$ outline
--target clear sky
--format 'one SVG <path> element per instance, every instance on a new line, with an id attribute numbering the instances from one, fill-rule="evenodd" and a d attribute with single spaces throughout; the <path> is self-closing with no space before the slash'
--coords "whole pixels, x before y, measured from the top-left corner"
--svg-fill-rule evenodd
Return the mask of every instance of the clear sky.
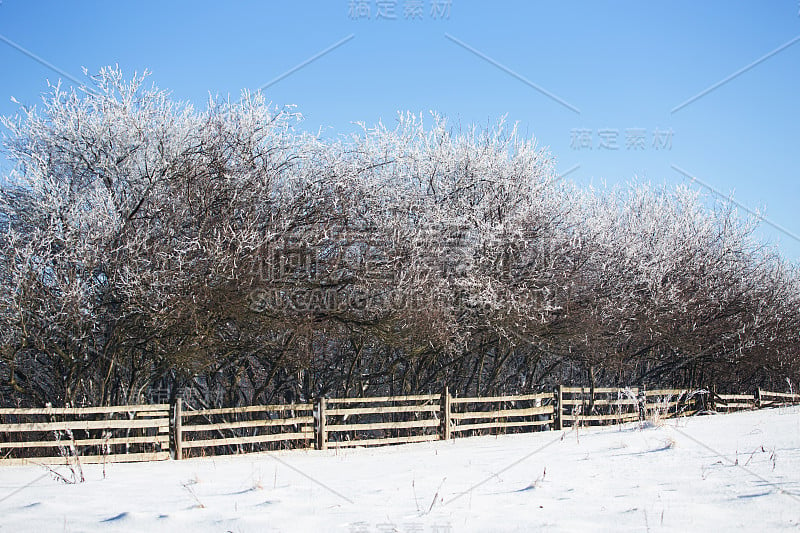
<path id="1" fill-rule="evenodd" d="M 95 73 L 101 66 L 117 64 L 128 73 L 150 69 L 154 83 L 172 91 L 175 98 L 203 105 L 209 93 L 238 96 L 242 89 L 264 89 L 268 99 L 277 105 L 296 104 L 309 131 L 324 127 L 330 134 L 351 132 L 355 121 L 393 123 L 397 110 L 439 111 L 456 124 L 487 124 L 504 115 L 556 156 L 559 172 L 582 184 L 618 184 L 636 177 L 656 183 L 696 182 L 693 186 L 734 198 L 744 209 L 766 209 L 759 236 L 778 245 L 788 260 L 800 261 L 800 141 L 800 0 L 707 1 L 611 1 L 326 0 L 297 2 L 60 1 L 0 0 L 0 114 L 13 114 L 17 108 L 10 98 L 35 105 L 46 88 L 46 80 L 83 81 L 82 66 Z"/>

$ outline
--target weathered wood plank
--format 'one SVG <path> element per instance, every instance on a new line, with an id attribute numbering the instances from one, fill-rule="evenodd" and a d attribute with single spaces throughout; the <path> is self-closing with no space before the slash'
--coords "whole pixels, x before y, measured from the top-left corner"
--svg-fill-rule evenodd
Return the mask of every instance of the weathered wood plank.
<path id="1" fill-rule="evenodd" d="M 599 406 L 631 405 L 638 405 L 638 400 L 629 398 L 617 400 L 615 399 L 595 399 L 592 405 Z M 565 399 L 561 401 L 565 405 L 587 405 L 590 403 L 589 399 Z"/>
<path id="2" fill-rule="evenodd" d="M 751 394 L 720 394 L 716 396 L 723 400 L 744 400 L 755 401 L 755 396 Z"/>
<path id="3" fill-rule="evenodd" d="M 594 394 L 596 395 L 600 394 L 619 393 L 623 391 L 629 391 L 635 394 L 638 394 L 638 388 L 603 388 L 599 387 L 594 389 Z M 591 390 L 589 387 L 563 387 L 562 392 L 565 394 L 590 394 Z"/>
<path id="4" fill-rule="evenodd" d="M 163 445 L 169 443 L 169 439 L 168 435 L 152 436 L 122 437 L 103 439 L 104 438 L 88 439 L 75 439 L 74 444 L 79 447 L 101 445 L 145 444 L 159 444 Z M 43 448 L 65 446 L 70 446 L 74 442 L 67 440 L 60 441 L 44 441 L 0 442 L 0 449 L 12 449 Z"/>
<path id="5" fill-rule="evenodd" d="M 167 426 L 169 422 L 169 418 L 161 418 L 159 419 L 110 420 L 80 420 L 49 422 L 18 423 L 12 424 L 0 424 L 0 432 L 27 432 L 40 431 L 73 430 L 146 428 Z"/>
<path id="6" fill-rule="evenodd" d="M 398 422 L 384 422 L 360 424 L 355 423 L 349 424 L 327 424 L 327 431 L 330 433 L 357 430 L 371 430 L 394 429 L 415 428 L 438 427 L 441 422 L 437 419 L 429 419 L 427 420 L 422 420 Z"/>
<path id="7" fill-rule="evenodd" d="M 327 450 L 327 445 L 328 435 L 326 427 L 327 423 L 326 404 L 326 399 L 323 395 L 316 400 L 316 422 L 314 430 L 315 430 L 315 448 L 321 450 Z"/>
<path id="8" fill-rule="evenodd" d="M 514 427 L 518 427 L 541 426 L 551 424 L 553 423 L 553 419 L 546 419 L 548 420 L 534 421 L 508 422 L 492 422 L 480 423 L 457 425 L 452 428 L 452 432 L 462 432 L 471 430 L 488 429 L 494 429 Z"/>
<path id="9" fill-rule="evenodd" d="M 53 407 L 39 408 L 0 408 L 0 415 L 79 415 L 96 414 L 129 413 L 139 411 L 169 411 L 169 404 L 145 404 L 143 405 L 136 405 L 97 407 L 67 408 L 57 408 Z"/>
<path id="10" fill-rule="evenodd" d="M 646 390 L 645 393 L 646 396 L 671 396 L 683 394 L 687 394 L 689 392 L 685 389 L 655 389 L 653 390 Z"/>
<path id="11" fill-rule="evenodd" d="M 638 412 L 636 413 L 608 414 L 604 415 L 571 415 L 563 414 L 563 420 L 578 421 L 576 420 L 585 421 L 595 421 L 618 420 L 623 420 L 627 421 L 640 419 Z"/>
<path id="12" fill-rule="evenodd" d="M 429 405 L 414 405 L 392 406 L 376 406 L 353 408 L 340 408 L 326 409 L 326 414 L 331 416 L 336 415 L 349 415 L 372 414 L 394 413 L 413 412 L 436 412 L 440 410 L 439 404 L 431 404 Z"/>
<path id="13" fill-rule="evenodd" d="M 304 417 L 273 419 L 264 419 L 240 421 L 214 423 L 185 425 L 182 426 L 183 433 L 214 430 L 222 430 L 242 428 L 284 426 L 307 424 L 311 424 L 314 420 L 313 416 L 304 416 Z"/>
<path id="14" fill-rule="evenodd" d="M 178 397 L 175 402 L 172 430 L 173 448 L 175 460 L 183 460 L 183 451 L 182 447 L 183 439 L 183 432 L 182 427 L 183 417 L 182 413 L 183 407 L 183 402 L 182 398 Z"/>
<path id="15" fill-rule="evenodd" d="M 384 445 L 393 444 L 411 443 L 432 441 L 439 440 L 439 435 L 417 435 L 401 437 L 394 437 L 367 439 L 344 441 L 328 441 L 328 448 L 338 448 L 364 446 Z"/>
<path id="16" fill-rule="evenodd" d="M 239 407 L 227 408 L 219 408 L 192 410 L 183 409 L 182 414 L 184 418 L 196 416 L 204 416 L 228 414 L 238 414 L 262 412 L 276 412 L 293 410 L 302 411 L 313 411 L 313 404 L 309 403 L 303 403 L 301 404 L 267 405 L 260 405 Z"/>
<path id="17" fill-rule="evenodd" d="M 538 400 L 553 399 L 554 395 L 553 393 L 537 393 L 535 394 L 514 395 L 504 396 L 476 397 L 466 397 L 458 398 L 454 397 L 450 400 L 452 404 L 472 403 L 503 402 L 510 401 L 523 401 Z"/>
<path id="18" fill-rule="evenodd" d="M 511 409 L 490 411 L 452 412 L 452 419 L 459 420 L 485 418 L 497 418 L 514 417 L 538 415 L 545 414 L 549 414 L 554 412 L 553 406 L 542 406 L 522 409 Z"/>
<path id="19" fill-rule="evenodd" d="M 783 393 L 767 391 L 761 390 L 760 394 L 763 399 L 764 396 L 771 397 L 792 399 L 796 401 L 800 401 L 800 394 Z"/>
<path id="20" fill-rule="evenodd" d="M 79 460 L 83 464 L 114 463 L 125 462 L 138 462 L 167 460 L 170 456 L 168 451 L 154 452 L 104 455 L 83 455 L 79 456 Z M 36 457 L 34 458 L 8 458 L 0 459 L 0 465 L 66 465 L 68 460 L 63 457 Z"/>
<path id="21" fill-rule="evenodd" d="M 764 399 L 762 398 L 760 402 L 760 407 L 783 407 L 795 405 L 800 402 L 800 398 L 797 400 L 793 401 L 790 399 Z"/>
<path id="22" fill-rule="evenodd" d="M 563 430 L 563 419 L 562 415 L 564 410 L 563 403 L 563 385 L 558 385 L 556 392 L 556 404 L 555 419 L 554 426 L 556 430 Z"/>
<path id="23" fill-rule="evenodd" d="M 447 386 L 446 385 L 442 394 L 440 404 L 441 409 L 440 418 L 441 416 L 440 425 L 440 433 L 443 440 L 450 440 L 452 436 L 452 432 L 451 431 L 453 423 L 452 414 L 453 410 L 452 397 Z"/>
<path id="24" fill-rule="evenodd" d="M 395 396 L 374 397 L 366 398 L 334 398 L 326 399 L 326 402 L 330 405 L 335 404 L 358 403 L 370 403 L 393 402 L 418 401 L 439 401 L 440 395 L 437 394 L 433 395 L 417 395 Z"/>
<path id="25" fill-rule="evenodd" d="M 677 407 L 679 404 L 679 402 L 668 402 L 666 403 L 651 403 L 645 404 L 645 410 L 654 410 L 659 409 L 657 410 L 671 409 Z"/>
<path id="26" fill-rule="evenodd" d="M 203 447 L 207 447 L 261 443 L 289 440 L 313 440 L 314 436 L 313 430 L 308 431 L 270 434 L 250 436 L 220 438 L 196 440 L 185 440 L 181 443 L 183 449 Z"/>
<path id="27" fill-rule="evenodd" d="M 747 409 L 752 409 L 756 408 L 755 403 L 730 402 L 725 403 L 716 403 L 715 406 L 717 410 L 730 409 L 738 409 L 742 410 Z"/>

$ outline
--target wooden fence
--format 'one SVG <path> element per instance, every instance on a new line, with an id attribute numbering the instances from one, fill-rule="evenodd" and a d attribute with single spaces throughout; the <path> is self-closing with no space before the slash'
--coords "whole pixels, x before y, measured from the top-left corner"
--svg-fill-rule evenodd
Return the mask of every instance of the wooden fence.
<path id="1" fill-rule="evenodd" d="M 597 388 L 593 389 L 586 387 L 559 387 L 557 393 L 557 402 L 560 407 L 559 417 L 560 421 L 559 428 L 580 424 L 593 425 L 615 423 L 623 423 L 640 419 L 639 404 L 639 388 Z"/>
<path id="2" fill-rule="evenodd" d="M 260 405 L 230 408 L 200 409 L 196 410 L 184 409 L 183 402 L 179 399 L 176 404 L 173 430 L 175 455 L 176 459 L 198 455 L 242 453 L 272 450 L 278 447 L 286 447 L 299 442 L 305 447 L 313 440 L 315 423 L 313 415 L 314 405 L 310 403 L 275 405 Z"/>
<path id="3" fill-rule="evenodd" d="M 147 461 L 201 456 L 247 453 L 292 448 L 338 448 L 420 442 L 476 435 L 538 431 L 581 425 L 606 425 L 649 419 L 691 415 L 700 412 L 723 412 L 800 404 L 800 394 L 774 392 L 759 390 L 752 394 L 716 394 L 713 390 L 559 387 L 552 393 L 544 393 L 487 397 L 455 397 L 447 389 L 440 394 L 354 398 L 321 398 L 311 403 L 207 409 L 193 409 L 178 399 L 171 412 L 168 404 L 105 407 L 0 409 L 0 464 L 61 463 L 77 457 L 82 462 Z"/>
<path id="4" fill-rule="evenodd" d="M 478 434 L 485 431 L 525 431 L 525 428 L 542 429 L 553 424 L 555 411 L 553 394 L 547 393 L 490 397 L 452 398 L 446 390 L 443 405 L 445 416 L 445 439 L 459 433 Z"/>
<path id="5" fill-rule="evenodd" d="M 669 418 L 677 416 L 690 416 L 707 409 L 708 405 L 707 398 L 708 394 L 706 390 L 693 391 L 686 389 L 654 389 L 644 391 L 644 418 L 649 418 L 654 416 L 662 418 Z"/>
<path id="6" fill-rule="evenodd" d="M 318 430 L 317 445 L 320 449 L 419 442 L 439 439 L 440 418 L 440 395 L 411 395 L 405 396 L 362 398 L 348 398 L 320 400 L 317 415 L 322 422 Z"/>
<path id="7" fill-rule="evenodd" d="M 800 394 L 783 393 L 764 391 L 760 389 L 756 392 L 758 396 L 757 401 L 757 408 L 772 407 L 779 407 L 792 405 L 800 403 Z"/>
<path id="8" fill-rule="evenodd" d="M 685 389 L 656 389 L 650 390 L 635 388 L 596 388 L 592 391 L 589 387 L 559 387 L 556 393 L 556 402 L 560 407 L 560 421 L 556 424 L 559 429 L 577 424 L 590 425 L 616 424 L 656 417 L 667 418 L 678 416 L 689 416 L 706 409 L 708 392 L 704 390 L 692 391 Z"/>
<path id="9" fill-rule="evenodd" d="M 754 409 L 758 408 L 758 398 L 756 394 L 713 394 L 712 399 L 715 411 L 722 412 L 729 412 Z"/>
<path id="10" fill-rule="evenodd" d="M 142 461 L 164 460 L 170 458 L 170 406 L 166 404 L 150 405 L 133 405 L 109 407 L 65 408 L 38 408 L 0 409 L 0 464 L 23 464 L 27 463 L 54 464 L 63 463 L 68 457 L 78 457 L 82 463 Z"/>

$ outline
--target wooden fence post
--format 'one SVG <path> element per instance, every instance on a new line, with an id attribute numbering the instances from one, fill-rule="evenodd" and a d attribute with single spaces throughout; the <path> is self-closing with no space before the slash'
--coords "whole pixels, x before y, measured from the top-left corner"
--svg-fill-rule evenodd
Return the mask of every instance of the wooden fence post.
<path id="1" fill-rule="evenodd" d="M 448 387 L 445 386 L 443 393 L 441 395 L 440 400 L 442 416 L 442 425 L 441 436 L 442 440 L 450 440 L 451 436 L 451 398 Z"/>
<path id="2" fill-rule="evenodd" d="M 316 428 L 316 446 L 318 450 L 326 450 L 327 448 L 326 411 L 326 400 L 323 396 L 317 399 L 316 411 L 318 415 L 315 420 Z"/>
<path id="3" fill-rule="evenodd" d="M 708 396 L 707 407 L 708 411 L 716 411 L 716 386 L 713 385 L 708 389 L 710 392 Z"/>
<path id="4" fill-rule="evenodd" d="M 175 449 L 175 460 L 182 460 L 183 456 L 182 438 L 182 399 L 178 397 L 175 404 L 174 411 L 173 436 Z"/>
<path id="5" fill-rule="evenodd" d="M 760 387 L 758 388 L 757 388 L 754 395 L 755 401 L 755 408 L 757 409 L 761 409 L 761 391 Z"/>
<path id="6" fill-rule="evenodd" d="M 637 403 L 637 407 L 639 414 L 639 421 L 641 422 L 645 420 L 647 416 L 647 393 L 646 384 L 643 384 L 641 388 L 640 387 L 636 396 Z M 667 396 L 667 404 L 666 413 L 668 416 L 669 408 L 669 401 L 672 396 Z"/>
<path id="7" fill-rule="evenodd" d="M 559 384 L 556 390 L 555 407 L 554 411 L 555 417 L 555 430 L 563 430 L 563 424 L 562 415 L 563 411 L 562 407 L 563 391 L 563 386 Z"/>

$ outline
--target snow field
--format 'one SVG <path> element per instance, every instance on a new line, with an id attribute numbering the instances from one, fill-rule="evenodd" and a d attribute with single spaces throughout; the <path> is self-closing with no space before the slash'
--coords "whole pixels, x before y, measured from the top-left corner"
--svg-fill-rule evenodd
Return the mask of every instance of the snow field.
<path id="1" fill-rule="evenodd" d="M 0 469 L 0 531 L 85 531 L 380 532 L 395 531 L 404 533 L 568 531 L 794 531 L 800 528 L 800 406 L 662 422 L 492 437 L 482 437 L 378 448 L 318 451 L 309 450 L 160 462 L 106 465 L 83 465 L 86 483 L 66 485 L 41 466 L 7 467 Z"/>

